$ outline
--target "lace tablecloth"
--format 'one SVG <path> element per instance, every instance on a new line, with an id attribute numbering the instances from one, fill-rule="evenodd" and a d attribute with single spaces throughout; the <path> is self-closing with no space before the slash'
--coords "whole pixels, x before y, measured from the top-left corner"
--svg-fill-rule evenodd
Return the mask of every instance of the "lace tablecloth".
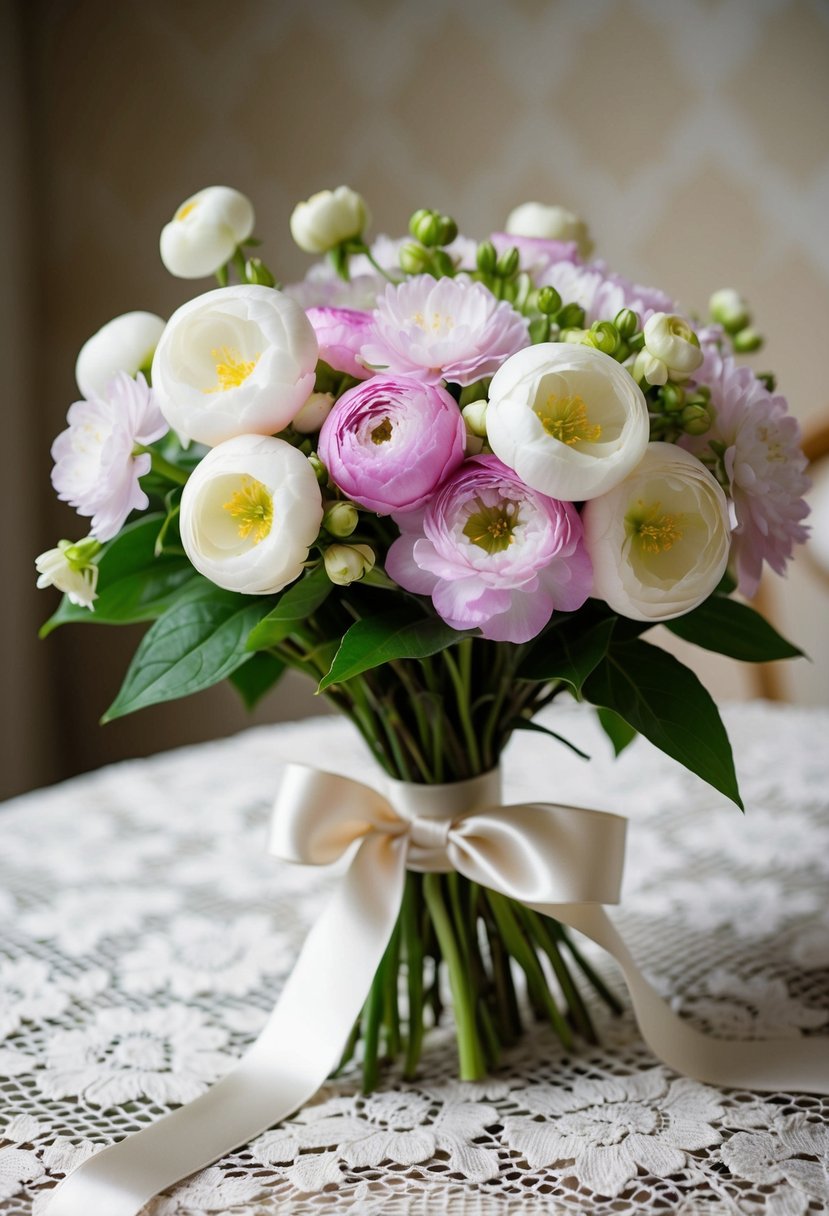
<path id="1" fill-rule="evenodd" d="M 367 761 L 348 723 L 322 719 L 295 725 L 254 729 L 237 737 L 107 769 L 16 799 L 0 815 L 0 1211 L 14 1216 L 37 1212 L 54 1182 L 88 1154 L 196 1095 L 225 1072 L 263 1023 L 334 875 L 279 865 L 264 853 L 265 827 L 283 759 L 301 759 L 364 778 Z M 150 1203 L 147 1216 L 311 1214 L 550 1213 L 625 1216 L 642 1213 L 801 1215 L 829 1211 L 829 1098 L 723 1090 L 676 1076 L 650 1056 L 629 1016 L 615 1019 L 596 1006 L 603 1046 L 568 1054 L 542 1025 L 533 1028 L 495 1076 L 480 1084 L 455 1082 L 452 1032 L 440 1028 L 428 1038 L 421 1077 L 412 1084 L 387 1071 L 381 1092 L 363 1098 L 355 1072 L 332 1082 L 296 1117 Z M 545 736 L 516 736 L 505 759 L 510 799 L 534 796 L 619 811 L 631 817 L 624 908 L 615 914 L 643 967 L 684 1016 L 729 1038 L 829 1033 L 829 712 L 749 704 L 726 711 L 747 808 L 746 816 L 640 739 L 615 763 L 589 712 L 575 704 L 548 714 L 547 721 L 594 756 L 587 765 Z M 622 991 L 614 965 L 595 953 L 608 980 Z"/>

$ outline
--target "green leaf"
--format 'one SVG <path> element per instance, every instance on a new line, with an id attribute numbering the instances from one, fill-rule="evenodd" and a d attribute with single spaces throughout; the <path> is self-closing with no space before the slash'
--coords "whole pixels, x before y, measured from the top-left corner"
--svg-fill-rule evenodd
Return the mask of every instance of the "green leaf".
<path id="1" fill-rule="evenodd" d="M 195 571 L 186 556 L 178 553 L 154 556 L 156 539 L 165 521 L 164 514 L 154 513 L 126 526 L 119 535 L 105 545 L 96 561 L 99 568 L 98 595 L 93 611 L 73 604 L 65 596 L 57 610 L 41 628 L 40 636 L 45 637 L 60 625 L 75 622 L 105 624 L 127 624 L 156 619 L 168 609 L 185 586 L 209 585 Z"/>
<path id="2" fill-rule="evenodd" d="M 318 690 L 323 691 L 332 684 L 344 682 L 367 670 L 397 659 L 422 659 L 443 650 L 467 635 L 452 628 L 438 617 L 426 616 L 415 606 L 407 607 L 395 611 L 357 621 L 344 635 L 329 672 L 321 681 Z"/>
<path id="3" fill-rule="evenodd" d="M 144 636 L 135 654 L 118 695 L 101 721 L 107 722 L 150 705 L 183 697 L 206 689 L 229 675 L 253 656 L 244 646 L 249 633 L 267 609 L 269 602 L 213 588 L 213 593 L 175 605 L 156 621 Z"/>
<path id="4" fill-rule="evenodd" d="M 583 689 L 584 697 L 594 705 L 612 710 L 659 748 L 720 791 L 742 808 L 730 744 L 715 703 L 693 672 L 664 650 L 639 640 L 612 645 L 606 656 L 587 679 Z"/>
<path id="5" fill-rule="evenodd" d="M 266 653 L 258 653 L 230 674 L 229 681 L 235 688 L 248 710 L 253 710 L 259 702 L 274 686 L 284 674 L 287 665 L 274 656 Z"/>
<path id="6" fill-rule="evenodd" d="M 677 636 L 693 644 L 744 662 L 764 662 L 801 656 L 803 652 L 783 638 L 764 617 L 748 605 L 718 595 L 708 599 L 689 613 L 665 622 L 666 627 Z"/>
<path id="7" fill-rule="evenodd" d="M 585 760 L 590 760 L 590 756 L 565 738 L 549 728 L 531 720 L 525 719 L 516 719 L 510 724 L 514 730 L 525 730 L 544 734 L 562 744 L 568 748 L 578 756 Z"/>
<path id="8" fill-rule="evenodd" d="M 599 723 L 613 745 L 615 756 L 618 757 L 637 735 L 637 731 L 615 712 L 607 708 L 599 707 L 596 711 Z"/>
<path id="9" fill-rule="evenodd" d="M 264 617 L 252 631 L 247 644 L 250 650 L 266 650 L 272 648 L 289 636 L 319 608 L 333 589 L 333 585 L 327 575 L 324 566 L 319 566 L 291 586 L 281 596 L 273 610 Z"/>
<path id="10" fill-rule="evenodd" d="M 576 620 L 569 621 L 557 628 L 550 629 L 532 649 L 520 665 L 517 675 L 520 679 L 545 682 L 551 680 L 561 680 L 569 685 L 577 697 L 581 694 L 583 683 L 599 663 L 606 653 L 616 621 L 615 617 L 611 616 L 585 628 Z"/>

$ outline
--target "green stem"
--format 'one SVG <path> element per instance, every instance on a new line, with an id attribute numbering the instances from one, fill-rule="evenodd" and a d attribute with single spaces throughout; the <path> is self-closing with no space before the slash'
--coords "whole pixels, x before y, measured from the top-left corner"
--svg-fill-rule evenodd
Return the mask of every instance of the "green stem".
<path id="1" fill-rule="evenodd" d="M 548 931 L 547 922 L 549 918 L 543 917 L 531 910 L 521 907 L 520 911 L 523 920 L 533 938 L 549 960 L 571 1013 L 576 1030 L 591 1044 L 598 1044 L 598 1038 L 586 1005 L 560 952 L 554 935 Z"/>
<path id="2" fill-rule="evenodd" d="M 411 1080 L 415 1075 L 421 1054 L 424 1030 L 423 1019 L 424 988 L 423 983 L 423 944 L 418 923 L 419 894 L 415 874 L 408 872 L 406 878 L 401 915 L 403 946 L 407 967 L 408 1011 L 408 1029 L 404 1068 L 405 1080 Z"/>
<path id="3" fill-rule="evenodd" d="M 133 449 L 133 455 L 144 454 L 149 454 L 151 458 L 151 467 L 153 472 L 178 485 L 185 485 L 189 477 L 189 473 L 167 460 L 151 447 L 137 443 Z"/>
<path id="4" fill-rule="evenodd" d="M 389 944 L 385 966 L 385 976 L 383 1010 L 383 1019 L 385 1027 L 386 1050 L 388 1055 L 393 1058 L 401 1052 L 401 1040 L 398 1001 L 398 976 L 400 961 L 400 920 L 399 918 Z"/>
<path id="5" fill-rule="evenodd" d="M 379 1064 L 378 1060 L 380 1028 L 382 1020 L 384 1000 L 385 966 L 386 960 L 385 955 L 376 973 L 364 1007 L 362 1028 L 363 1040 L 363 1076 L 362 1087 L 364 1093 L 369 1093 L 376 1089 L 379 1077 Z"/>
<path id="6" fill-rule="evenodd" d="M 465 684 L 459 668 L 449 650 L 445 649 L 442 653 L 445 665 L 455 690 L 458 715 L 469 754 L 469 761 L 472 773 L 476 774 L 481 772 L 480 752 L 476 735 L 471 719 L 469 711 L 470 700 L 469 691 Z"/>
<path id="7" fill-rule="evenodd" d="M 353 1056 L 360 1034 L 361 1019 L 357 1017 L 345 1046 L 339 1062 L 333 1073 L 331 1074 L 334 1078 L 339 1076 L 351 1060 Z"/>
<path id="8" fill-rule="evenodd" d="M 424 895 L 443 955 L 448 967 L 454 1006 L 459 1056 L 459 1070 L 461 1080 L 478 1080 L 486 1074 L 486 1064 L 476 1025 L 474 999 L 442 893 L 438 874 L 430 873 L 424 876 L 423 885 Z"/>
<path id="9" fill-rule="evenodd" d="M 499 934 L 498 929 L 485 898 L 480 894 L 480 907 L 486 929 L 489 946 L 495 990 L 495 997 L 500 1039 L 505 1045 L 510 1046 L 516 1042 L 522 1032 L 521 1016 L 512 976 L 510 957 Z"/>
<path id="10" fill-rule="evenodd" d="M 584 957 L 572 941 L 565 929 L 558 922 L 551 920 L 550 925 L 567 949 L 575 962 L 597 993 L 615 1015 L 621 1015 L 624 1011 L 624 1005 L 609 988 L 601 977 Z"/>

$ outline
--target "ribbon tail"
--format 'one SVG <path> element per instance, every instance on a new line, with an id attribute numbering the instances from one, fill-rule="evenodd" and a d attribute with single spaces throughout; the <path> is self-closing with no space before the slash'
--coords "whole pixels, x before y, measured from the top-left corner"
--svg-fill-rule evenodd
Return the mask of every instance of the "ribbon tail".
<path id="1" fill-rule="evenodd" d="M 650 1048 L 663 1062 L 676 1071 L 717 1086 L 771 1092 L 829 1093 L 829 1041 L 826 1036 L 810 1038 L 747 1041 L 716 1038 L 700 1032 L 676 1014 L 642 974 L 622 937 L 600 904 L 530 904 L 536 911 L 552 917 L 584 934 L 605 949 L 619 965 L 624 976 L 642 1037 Z"/>
<path id="2" fill-rule="evenodd" d="M 230 1072 L 200 1097 L 87 1160 L 58 1185 L 44 1209 L 44 1216 L 135 1216 L 154 1195 L 238 1147 L 293 1113 L 316 1093 L 337 1063 L 391 936 L 401 904 L 405 875 L 405 849 L 403 839 L 374 833 L 363 840 L 334 895 L 309 934 L 293 970 L 261 1034 Z"/>

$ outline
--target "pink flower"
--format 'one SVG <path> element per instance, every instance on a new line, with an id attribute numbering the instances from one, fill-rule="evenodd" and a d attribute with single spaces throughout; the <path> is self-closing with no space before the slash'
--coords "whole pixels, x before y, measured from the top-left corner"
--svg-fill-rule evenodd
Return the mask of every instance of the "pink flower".
<path id="1" fill-rule="evenodd" d="M 381 514 L 416 510 L 423 505 L 443 479 L 464 460 L 465 426 L 456 402 L 445 389 L 409 379 L 376 376 L 349 390 L 339 399 L 325 421 L 319 436 L 318 453 L 334 482 L 355 502 Z"/>
<path id="2" fill-rule="evenodd" d="M 335 370 L 346 373 L 358 379 L 364 379 L 372 374 L 358 358 L 361 346 L 367 341 L 372 329 L 372 318 L 369 312 L 345 308 L 312 307 L 305 310 L 306 314 L 315 331 L 319 346 L 319 357 Z"/>
<path id="3" fill-rule="evenodd" d="M 432 597 L 436 612 L 451 626 L 459 630 L 479 628 L 483 636 L 495 641 L 527 642 L 545 627 L 555 610 L 576 611 L 592 591 L 592 566 L 584 546 L 581 519 L 572 504 L 560 502 L 531 489 L 493 455 L 470 458 L 441 489 L 423 513 L 396 518 L 403 535 L 390 547 L 385 569 L 404 589 Z"/>
<path id="4" fill-rule="evenodd" d="M 527 321 L 506 302 L 500 301 L 480 283 L 446 277 L 438 280 L 429 275 L 414 276 L 400 285 L 389 285 L 378 301 L 374 317 L 374 334 L 360 352 L 366 363 L 395 374 L 400 373 L 434 384 L 442 378 L 464 386 L 493 373 L 507 357 L 529 344 Z"/>
<path id="5" fill-rule="evenodd" d="M 612 320 L 622 308 L 629 308 L 638 313 L 642 326 L 653 312 L 663 311 L 674 315 L 679 311 L 676 304 L 664 292 L 637 284 L 618 274 L 608 272 L 604 263 L 600 261 L 582 266 L 562 260 L 553 263 L 539 274 L 537 286 L 549 285 L 556 288 L 565 304 L 576 303 L 585 309 L 587 326 L 598 320 Z"/>
<path id="6" fill-rule="evenodd" d="M 104 542 L 117 534 L 132 511 L 145 509 L 149 501 L 138 480 L 151 469 L 150 454 L 133 455 L 134 445 L 149 444 L 162 437 L 169 429 L 143 376 L 139 374 L 135 380 L 121 371 L 110 381 L 104 394 L 74 403 L 68 412 L 69 427 L 55 439 L 51 452 L 55 465 L 52 472 L 52 482 L 59 498 L 74 507 L 81 516 L 92 516 L 91 535 Z"/>
<path id="7" fill-rule="evenodd" d="M 800 448 L 800 429 L 797 420 L 789 415 L 785 397 L 770 393 L 746 366 L 738 366 L 732 357 L 720 354 L 713 346 L 705 347 L 705 361 L 694 377 L 698 382 L 709 386 L 715 419 L 712 429 L 700 438 L 684 437 L 681 445 L 704 459 L 715 456 L 712 444 L 723 445 L 722 460 L 737 521 L 732 537 L 732 557 L 741 593 L 753 597 L 760 581 L 763 560 L 776 572 L 782 575 L 796 543 L 806 540 L 809 530 L 801 524 L 809 509 L 802 497 L 811 483 L 805 472 L 807 461 Z"/>
<path id="8" fill-rule="evenodd" d="M 562 262 L 569 264 L 579 264 L 581 260 L 576 242 L 514 235 L 502 231 L 491 234 L 490 239 L 499 255 L 514 247 L 518 249 L 521 269 L 533 276 L 540 274 L 553 265 Z"/>

